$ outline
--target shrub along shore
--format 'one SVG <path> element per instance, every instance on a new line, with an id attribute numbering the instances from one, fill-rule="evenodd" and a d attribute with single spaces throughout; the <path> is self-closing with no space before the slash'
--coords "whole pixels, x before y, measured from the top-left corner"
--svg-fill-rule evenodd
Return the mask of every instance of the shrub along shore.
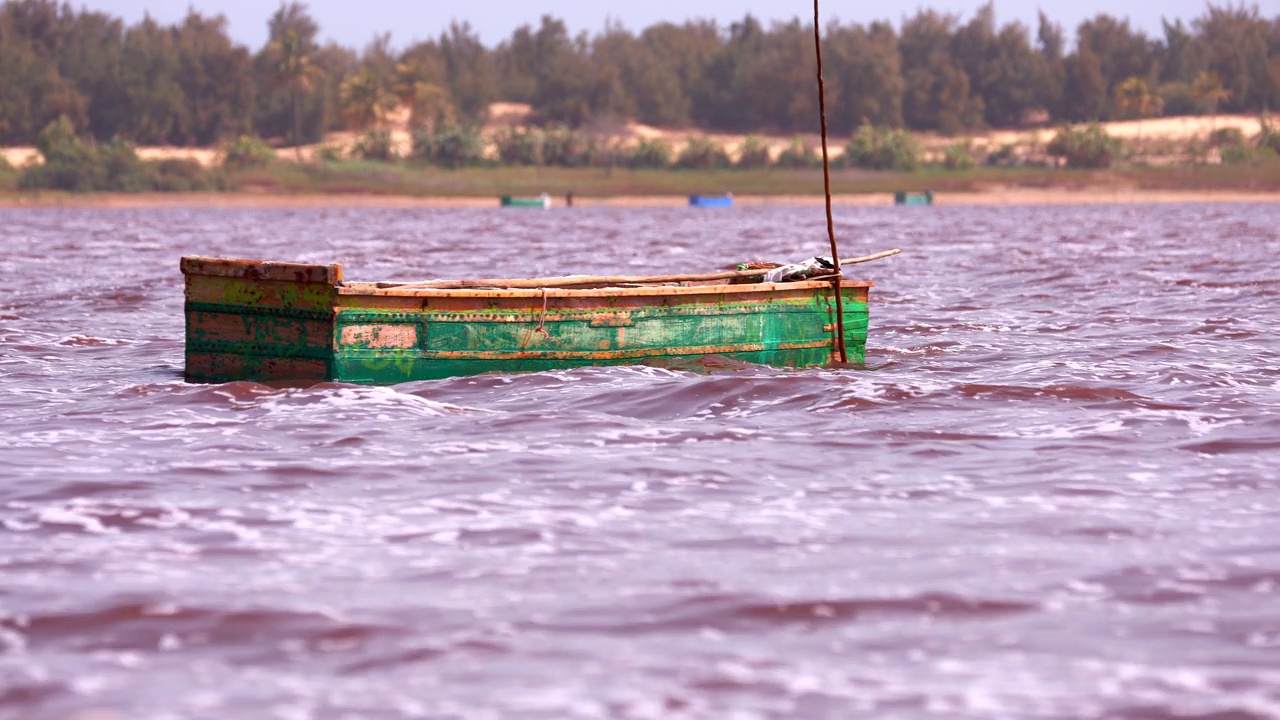
<path id="1" fill-rule="evenodd" d="M 812 73 L 813 29 L 800 19 L 766 24 L 749 15 L 727 26 L 706 20 L 656 24 L 635 33 L 615 25 L 574 37 L 555 16 L 519 28 L 495 47 L 486 47 L 466 23 L 453 23 L 446 33 L 399 48 L 380 34 L 361 51 L 321 41 L 320 27 L 303 2 L 282 2 L 267 23 L 267 42 L 257 49 L 233 41 L 225 17 L 192 11 L 172 26 L 147 18 L 135 23 L 54 0 L 0 0 L 0 144 L 39 148 L 38 159 L 15 168 L 0 160 L 0 193 L 355 193 L 425 197 L 570 192 L 583 196 L 725 191 L 766 194 L 818 193 L 818 157 L 811 135 L 788 144 L 759 134 L 812 132 L 818 111 Z M 899 22 L 831 23 L 823 28 L 828 121 L 833 137 L 837 191 L 870 192 L 926 187 L 955 192 L 994 185 L 1177 184 L 1198 189 L 1274 188 L 1280 135 L 1269 120 L 1219 128 L 1218 113 L 1250 117 L 1280 106 L 1280 21 L 1254 4 L 1209 5 L 1188 23 L 1172 17 L 1154 37 L 1107 13 L 1084 20 L 1070 33 L 1043 13 L 1034 29 L 1017 22 L 998 22 L 990 2 L 965 18 L 923 7 Z M 1143 136 L 1141 124 L 1194 117 L 1214 119 L 1193 140 Z M 1028 133 L 1036 140 L 991 146 L 963 139 L 982 133 Z M 168 161 L 140 158 L 136 145 L 184 148 Z M 1137 134 L 1117 137 L 1091 121 L 1137 125 Z M 690 127 L 722 135 L 665 140 Z M 493 109 L 517 104 L 527 110 L 517 121 Z M 950 138 L 921 147 L 914 132 Z M 190 158 L 219 146 L 217 162 Z M 396 33 L 417 34 L 410 18 Z"/>
<path id="2" fill-rule="evenodd" d="M 26 194 L 45 192 L 186 193 L 239 192 L 262 194 L 342 194 L 419 197 L 488 197 L 544 193 L 583 197 L 652 196 L 731 192 L 741 195 L 822 195 L 820 152 L 798 137 L 780 152 L 772 152 L 761 138 L 748 136 L 731 150 L 711 139 L 697 136 L 677 147 L 659 138 L 624 142 L 563 127 L 514 127 L 483 135 L 477 128 L 453 124 L 413 132 L 407 152 L 398 147 L 385 127 L 366 131 L 348 146 L 318 146 L 309 162 L 283 162 L 274 149 L 253 136 L 239 136 L 221 146 L 217 163 L 207 167 L 191 159 L 141 160 L 133 146 L 119 140 L 101 144 L 77 135 L 69 121 L 60 117 L 41 132 L 36 145 L 40 160 L 16 169 L 0 160 L 0 192 Z M 1111 135 L 1099 124 L 1060 128 L 1042 148 L 976 150 L 967 142 L 957 142 L 940 152 L 924 153 L 909 131 L 863 125 L 842 142 L 833 164 L 833 191 L 842 194 L 883 193 L 906 190 L 971 193 L 995 187 L 1052 188 L 1117 188 L 1253 192 L 1280 191 L 1280 125 L 1262 117 L 1257 135 L 1248 138 L 1237 128 L 1224 128 L 1177 148 L 1178 164 L 1153 165 L 1136 144 Z"/>

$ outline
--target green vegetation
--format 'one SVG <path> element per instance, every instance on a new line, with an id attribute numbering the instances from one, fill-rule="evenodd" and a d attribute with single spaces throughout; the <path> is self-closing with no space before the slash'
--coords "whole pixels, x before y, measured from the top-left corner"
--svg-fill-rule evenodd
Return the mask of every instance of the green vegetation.
<path id="1" fill-rule="evenodd" d="M 1260 151 L 1270 151 L 1273 155 L 1280 156 L 1280 126 L 1273 124 L 1269 118 L 1264 116 L 1261 122 L 1261 131 L 1257 139 L 1257 143 Z"/>
<path id="2" fill-rule="evenodd" d="M 732 162 L 727 153 L 721 146 L 705 137 L 695 137 L 688 141 L 676 159 L 675 167 L 686 169 L 711 169 L 731 167 Z"/>
<path id="3" fill-rule="evenodd" d="M 498 164 L 518 166 L 546 166 L 579 167 L 593 165 L 606 160 L 602 154 L 599 138 L 562 125 L 545 129 L 533 128 L 506 128 L 495 133 L 489 138 L 495 148 Z"/>
<path id="4" fill-rule="evenodd" d="M 603 144 L 601 138 L 564 128 L 511 130 L 497 137 L 497 157 L 486 157 L 485 140 L 475 128 L 453 124 L 414 133 L 412 153 L 401 159 L 386 128 L 371 128 L 359 137 L 348 160 L 334 146 L 321 146 L 316 164 L 278 162 L 274 151 L 256 138 L 241 135 L 223 146 L 221 167 L 206 170 L 193 160 L 143 161 L 127 142 L 96 143 L 76 135 L 69 121 L 61 117 L 43 130 L 36 145 L 44 162 L 27 164 L 19 171 L 0 166 L 0 189 L 122 192 L 244 190 L 290 193 L 339 193 L 437 195 L 540 193 L 564 184 L 584 196 L 618 193 L 664 194 L 694 192 L 710 187 L 725 187 L 744 194 L 821 192 L 818 154 L 797 137 L 775 162 L 768 162 L 763 142 L 746 143 L 742 154 L 755 157 L 747 166 L 731 164 L 724 148 L 707 137 L 693 137 L 674 160 L 668 143 L 652 139 L 627 147 Z M 913 188 L 964 191 L 995 184 L 1061 188 L 1124 182 L 1202 190 L 1210 179 L 1224 189 L 1280 189 L 1277 128 L 1264 118 L 1261 133 L 1250 139 L 1234 127 L 1221 129 L 1210 138 L 1231 176 L 1211 166 L 1145 168 L 1119 165 L 1125 146 L 1095 123 L 1079 128 L 1063 127 L 1045 149 L 1050 155 L 1065 159 L 1066 171 L 1044 163 L 1028 167 L 1007 145 L 989 153 L 984 168 L 973 167 L 978 153 L 969 141 L 949 145 L 925 163 L 909 132 L 863 125 L 850 139 L 845 155 L 835 164 L 836 192 L 878 192 Z M 1108 173 L 1080 173 L 1105 169 Z"/>
<path id="5" fill-rule="evenodd" d="M 821 158 L 815 150 L 804 142 L 803 138 L 797 137 L 779 154 L 775 164 L 780 168 L 795 169 L 821 167 Z"/>
<path id="6" fill-rule="evenodd" d="M 302 3 L 283 2 L 269 20 L 267 43 L 255 51 L 229 39 L 224 18 L 192 12 L 171 27 L 147 18 L 131 26 L 107 14 L 49 0 L 0 0 L 0 145 L 32 144 L 46 125 L 65 116 L 78 134 L 103 144 L 116 139 L 143 145 L 212 146 L 241 134 L 267 138 L 274 146 L 316 143 L 330 131 L 382 128 L 395 109 L 404 110 L 411 127 L 428 132 L 479 124 L 493 101 L 529 103 L 539 121 L 582 130 L 630 119 L 662 127 L 697 127 L 709 132 L 810 132 L 818 113 L 812 79 L 812 30 L 799 20 L 765 26 L 749 15 L 725 27 L 710 21 L 657 24 L 635 33 L 612 24 L 594 36 L 572 36 L 562 21 L 546 15 L 537 27 L 524 25 L 493 49 L 483 45 L 470 27 L 456 24 L 440 36 L 394 50 L 388 36 L 377 37 L 361 51 L 319 42 L 320 28 Z M 847 137 L 861 125 L 956 134 L 969 129 L 1154 117 L 1166 111 L 1256 113 L 1280 106 L 1280 17 L 1264 17 L 1257 5 L 1211 4 L 1189 24 L 1166 22 L 1158 38 L 1104 13 L 1079 24 L 1069 49 L 1063 28 L 1042 15 L 1034 33 L 1019 23 L 997 24 L 992 3 L 967 18 L 921 9 L 896 26 L 887 22 L 830 24 L 825 39 L 830 132 Z M 720 162 L 704 154 L 697 162 Z"/>
<path id="7" fill-rule="evenodd" d="M 410 158 L 415 162 L 453 169 L 478 166 L 484 164 L 484 142 L 476 128 L 452 124 L 433 131 L 419 130 L 414 133 Z"/>
<path id="8" fill-rule="evenodd" d="M 265 69 L 270 88 L 288 93 L 293 121 L 291 139 L 297 149 L 302 143 L 302 104 L 304 95 L 311 93 L 316 85 L 325 75 L 325 69 L 317 62 L 316 55 L 317 48 L 313 40 L 319 28 L 303 11 L 302 6 L 295 3 L 288 6 L 282 5 L 271 21 L 271 35 L 268 43 L 259 56 L 257 66 Z M 296 157 L 300 161 L 302 157 L 298 148 Z"/>
<path id="9" fill-rule="evenodd" d="M 1224 128 L 1214 132 L 1211 138 L 1211 144 L 1218 148 L 1223 165 L 1235 165 L 1259 163 L 1272 163 L 1280 158 L 1280 130 L 1265 115 L 1260 121 L 1261 131 L 1250 143 L 1237 128 Z"/>
<path id="10" fill-rule="evenodd" d="M 613 163 L 615 159 L 605 156 L 600 140 L 596 136 L 576 131 L 566 126 L 560 125 L 543 131 L 543 160 L 547 166 L 574 167 L 581 167 Z"/>
<path id="11" fill-rule="evenodd" d="M 494 140 L 499 158 L 502 163 L 508 165 L 539 166 L 544 164 L 544 138 L 541 132 L 536 129 L 520 128 L 508 128 L 496 134 Z"/>
<path id="12" fill-rule="evenodd" d="M 339 193 L 417 197 L 472 197 L 496 200 L 500 195 L 536 195 L 546 191 L 555 196 L 571 188 L 577 197 L 648 196 L 679 196 L 704 192 L 709 188 L 727 188 L 739 196 L 762 195 L 822 195 L 823 182 L 821 170 L 731 169 L 666 171 L 654 169 L 533 167 L 477 167 L 449 170 L 418 166 L 410 163 L 391 164 L 360 161 L 345 161 L 320 165 L 277 164 L 270 167 L 233 173 L 229 178 L 236 188 L 257 192 L 290 194 Z M 1236 166 L 1154 167 L 1120 167 L 1107 170 L 1078 170 L 1037 167 L 1002 168 L 978 167 L 963 172 L 933 165 L 914 172 L 876 172 L 854 169 L 832 170 L 832 190 L 838 194 L 877 193 L 932 190 L 939 193 L 964 193 L 993 188 L 1136 189 L 1169 190 L 1280 191 L 1280 162 Z"/>
<path id="13" fill-rule="evenodd" d="M 343 159 L 344 153 L 342 147 L 334 144 L 324 144 L 316 147 L 314 152 L 315 160 L 321 163 L 326 163 L 337 162 Z"/>
<path id="14" fill-rule="evenodd" d="M 944 150 L 943 167 L 954 170 L 967 170 L 973 167 L 973 153 L 972 144 L 968 141 L 947 146 Z"/>
<path id="15" fill-rule="evenodd" d="M 161 191 L 276 188 L 283 192 L 396 192 L 430 194 L 541 192 L 562 179 L 582 195 L 637 192 L 682 193 L 726 186 L 739 193 L 806 192 L 820 163 L 812 138 L 798 136 L 775 158 L 762 138 L 749 134 L 735 157 L 701 132 L 811 132 L 818 112 L 812 85 L 812 30 L 799 20 L 765 26 L 749 16 L 726 27 L 711 22 L 661 23 L 635 33 L 614 25 L 594 36 L 571 36 L 561 20 L 548 16 L 489 49 L 466 24 L 399 50 L 381 35 L 361 51 L 319 42 L 320 29 L 303 4 L 285 1 L 268 20 L 268 41 L 255 51 L 229 39 L 224 18 L 192 12 L 171 27 L 147 18 L 131 26 L 107 14 L 46 0 L 0 0 L 0 145 L 37 144 L 43 162 L 15 169 L 0 161 L 0 190 Z M 1034 35 L 1017 22 L 998 26 L 990 3 L 966 20 L 924 9 L 894 24 L 831 24 L 824 40 L 831 142 L 848 142 L 835 164 L 842 193 L 930 187 L 939 190 L 994 184 L 1101 182 L 1097 168 L 1134 183 L 1166 182 L 1199 187 L 1210 179 L 1228 186 L 1273 187 L 1280 160 L 1280 127 L 1265 118 L 1256 137 L 1228 127 L 1180 148 L 1139 136 L 1125 144 L 1104 132 L 1098 121 L 1151 118 L 1166 113 L 1258 113 L 1280 106 L 1280 15 L 1270 20 L 1255 6 L 1211 5 L 1188 25 L 1166 21 L 1161 37 L 1151 37 L 1112 16 L 1100 15 L 1078 25 L 1070 49 L 1063 29 L 1042 15 Z M 1047 148 L 1025 143 L 980 151 L 963 139 L 924 154 L 913 131 L 957 134 L 980 128 L 1042 126 L 1050 121 L 1062 128 Z M 221 148 L 221 165 L 210 170 L 188 160 L 142 161 L 133 147 L 156 144 Z M 529 103 L 535 125 L 481 135 L 494 101 Z M 687 144 L 655 139 L 621 143 L 628 121 L 702 129 Z M 276 148 L 316 143 L 339 129 L 356 132 L 354 146 L 320 145 L 310 165 L 277 162 Z M 1136 169 L 1154 150 L 1186 163 L 1223 162 L 1229 170 L 1200 167 Z M 411 148 L 397 147 L 390 131 L 392 120 L 409 123 Z M 1046 167 L 1045 150 L 1070 169 Z"/>
<path id="16" fill-rule="evenodd" d="M 258 138 L 246 135 L 239 135 L 222 146 L 223 165 L 231 169 L 241 169 L 266 166 L 276 161 L 275 151 Z"/>
<path id="17" fill-rule="evenodd" d="M 24 190 L 59 190 L 75 192 L 102 191 L 136 192 L 153 191 L 176 191 L 183 192 L 225 189 L 226 181 L 220 174 L 203 170 L 197 162 L 186 160 L 142 161 L 131 145 L 120 140 L 99 145 L 76 136 L 70 122 L 63 117 L 47 125 L 37 140 L 37 148 L 43 158 L 43 163 L 26 166 L 18 176 L 18 188 Z"/>
<path id="18" fill-rule="evenodd" d="M 18 176 L 17 172 L 3 155 L 0 155 L 0 192 L 5 191 L 11 191 L 16 189 Z"/>
<path id="19" fill-rule="evenodd" d="M 822 195 L 821 170 L 753 169 L 630 169 L 623 167 L 466 167 L 448 170 L 412 160 L 395 163 L 341 159 L 316 164 L 274 163 L 269 165 L 213 170 L 201 169 L 192 161 L 142 162 L 143 176 L 151 182 L 99 186 L 95 189 L 175 191 L 231 190 L 288 195 L 315 194 L 426 197 L 470 197 L 495 199 L 501 195 L 557 194 L 572 188 L 577 197 L 644 196 L 683 196 L 715 188 L 728 188 L 738 195 Z M 832 190 L 838 194 L 879 193 L 932 190 L 939 193 L 964 193 L 994 188 L 1127 189 L 1280 192 L 1280 162 L 1249 162 L 1237 165 L 1146 167 L 1123 166 L 1105 170 L 1078 170 L 1037 167 L 949 169 L 942 165 L 927 166 L 914 172 L 874 171 L 847 168 L 832 170 Z M 16 188 L 19 177 L 28 178 L 29 169 L 8 174 L 10 188 Z M 60 187 L 85 189 L 83 183 L 69 182 Z M 0 188 L 5 188 L 6 172 L 0 169 Z"/>
<path id="20" fill-rule="evenodd" d="M 914 170 L 919 166 L 920 150 L 909 132 L 863 124 L 853 135 L 845 149 L 842 163 L 853 167 L 878 170 Z"/>
<path id="21" fill-rule="evenodd" d="M 770 164 L 771 160 L 769 148 L 758 136 L 748 135 L 743 142 L 737 162 L 737 167 L 744 169 L 754 169 L 766 167 Z"/>
<path id="22" fill-rule="evenodd" d="M 374 161 L 391 162 L 398 159 L 398 154 L 393 144 L 390 132 L 384 128 L 371 128 L 362 134 L 357 140 L 351 152 L 355 158 Z"/>
<path id="23" fill-rule="evenodd" d="M 1097 123 L 1090 123 L 1086 128 L 1076 129 L 1066 126 L 1062 127 L 1047 148 L 1050 155 L 1057 157 L 1064 158 L 1068 167 L 1095 169 L 1110 168 L 1120 160 L 1123 152 L 1123 142 L 1118 138 L 1111 136 Z"/>
<path id="24" fill-rule="evenodd" d="M 661 169 L 670 165 L 672 152 L 670 145 L 664 141 L 657 139 L 645 139 L 640 141 L 630 153 L 625 163 L 628 167 L 638 169 L 646 168 L 651 169 Z"/>

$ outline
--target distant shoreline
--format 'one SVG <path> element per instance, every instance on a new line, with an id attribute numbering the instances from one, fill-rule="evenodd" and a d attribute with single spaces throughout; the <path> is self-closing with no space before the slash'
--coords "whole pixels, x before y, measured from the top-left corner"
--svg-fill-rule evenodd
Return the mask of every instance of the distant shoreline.
<path id="1" fill-rule="evenodd" d="M 0 208 L 173 209 L 415 209 L 499 209 L 498 199 L 483 197 L 425 197 L 363 194 L 209 193 L 94 193 L 78 194 L 45 192 L 37 194 L 0 194 Z M 945 192 L 936 194 L 934 204 L 941 206 L 991 206 L 1155 204 L 1191 203 L 1280 203 L 1280 192 L 1189 190 L 1110 189 L 1106 188 L 1061 189 L 1008 188 Z M 687 196 L 630 194 L 610 197 L 574 197 L 574 208 L 611 207 L 687 207 Z M 734 195 L 734 205 L 744 207 L 777 206 L 821 206 L 825 201 L 821 195 L 762 195 Z M 892 206 L 894 197 L 889 193 L 836 194 L 832 204 L 844 206 Z M 564 209 L 564 198 L 552 196 L 552 207 Z"/>

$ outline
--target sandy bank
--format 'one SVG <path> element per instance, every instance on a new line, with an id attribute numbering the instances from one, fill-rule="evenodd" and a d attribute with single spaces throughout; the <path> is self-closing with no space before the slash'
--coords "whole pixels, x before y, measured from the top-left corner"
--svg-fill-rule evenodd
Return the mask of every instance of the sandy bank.
<path id="1" fill-rule="evenodd" d="M 1206 143 L 1212 131 L 1235 127 L 1246 138 L 1255 137 L 1261 130 L 1259 117 L 1243 115 L 1164 117 L 1102 123 L 1107 132 L 1139 147 L 1145 147 L 1152 156 L 1184 155 L 1186 143 Z M 928 132 L 913 133 L 928 158 L 937 159 L 946 147 L 968 142 L 975 151 L 988 152 L 1007 146 L 1016 148 L 1019 156 L 1043 155 L 1044 147 L 1058 131 L 1056 127 L 978 130 L 954 136 L 944 136 Z M 630 145 L 642 140 L 661 140 L 677 150 L 693 138 L 707 139 L 719 145 L 736 159 L 748 135 L 688 129 L 669 129 L 628 122 L 617 127 L 609 136 L 612 141 Z M 489 110 L 489 120 L 481 130 L 488 138 L 505 129 L 525 127 L 533 111 L 529 105 L 517 103 L 493 103 Z M 296 162 L 299 153 L 304 162 L 314 162 L 320 149 L 349 151 L 359 135 L 349 130 L 326 134 L 323 143 L 300 147 L 300 153 L 291 147 L 277 148 L 278 159 L 287 163 Z M 219 164 L 221 157 L 217 148 L 137 147 L 138 156 L 146 160 L 192 159 L 207 167 Z M 394 113 L 389 126 L 392 144 L 400 156 L 407 156 L 413 146 L 406 111 Z M 811 148 L 817 148 L 820 140 L 816 134 L 774 135 L 759 133 L 755 139 L 769 148 L 774 159 L 798 137 Z M 0 147 L 0 155 L 16 168 L 40 160 L 36 149 L 30 146 Z M 831 137 L 831 156 L 836 158 L 843 154 L 847 136 Z M 492 157 L 496 152 L 491 143 L 487 153 Z"/>
<path id="2" fill-rule="evenodd" d="M 499 208 L 495 198 L 383 196 L 377 195 L 298 195 L 227 193 L 183 194 L 154 193 L 132 194 L 101 193 L 78 195 L 45 193 L 33 195 L 0 195 L 0 208 L 116 208 L 121 209 L 244 208 L 352 209 L 365 208 Z M 1076 205 L 1164 203 L 1280 203 L 1280 193 L 1270 192 L 1137 190 L 1133 189 L 1035 189 L 1011 188 L 969 192 L 939 193 L 934 204 L 945 206 L 1012 205 Z M 621 196 L 605 198 L 575 198 L 575 207 L 683 207 L 689 204 L 685 196 Z M 742 195 L 734 197 L 736 206 L 822 206 L 823 198 L 819 195 L 779 195 L 757 196 Z M 832 202 L 844 206 L 885 206 L 894 204 L 889 193 L 837 195 Z M 553 207 L 564 207 L 562 198 L 553 198 Z"/>

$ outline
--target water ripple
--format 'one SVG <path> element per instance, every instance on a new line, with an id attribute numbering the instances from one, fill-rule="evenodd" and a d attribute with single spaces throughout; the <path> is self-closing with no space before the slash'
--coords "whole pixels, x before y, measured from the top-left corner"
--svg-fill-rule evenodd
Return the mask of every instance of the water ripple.
<path id="1" fill-rule="evenodd" d="M 681 208 L 528 213 L 444 210 L 0 210 L 5 275 L 43 279 L 0 290 L 0 719 L 447 718 L 1280 718 L 1280 441 L 1280 353 L 1274 329 L 1280 205 L 835 209 L 841 243 L 859 250 L 903 246 L 903 255 L 857 269 L 875 282 L 867 366 L 790 371 L 709 358 L 657 365 L 458 378 L 388 387 L 182 382 L 182 253 L 345 263 L 347 277 L 375 279 L 708 270 L 749 258 L 800 259 L 825 248 L 825 220 L 809 209 L 745 208 L 714 215 Z"/>

